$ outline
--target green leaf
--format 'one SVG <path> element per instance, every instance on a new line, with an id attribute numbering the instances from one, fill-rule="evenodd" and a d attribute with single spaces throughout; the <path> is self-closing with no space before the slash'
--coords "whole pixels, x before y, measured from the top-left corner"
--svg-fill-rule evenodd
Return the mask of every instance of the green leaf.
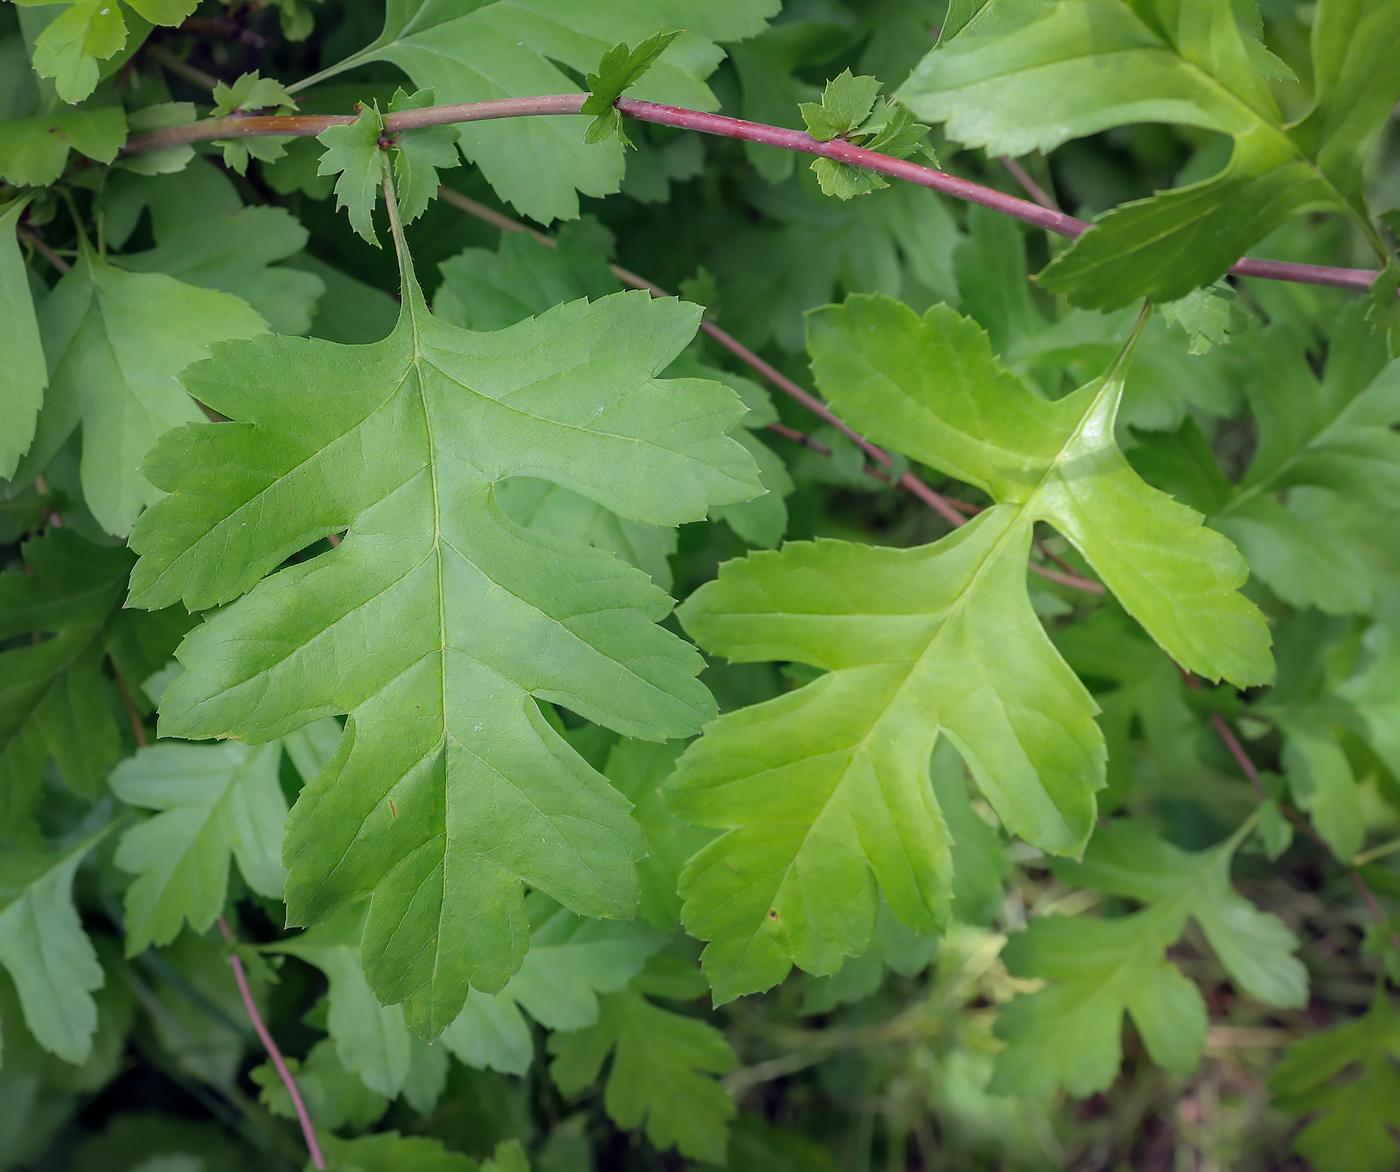
<path id="1" fill-rule="evenodd" d="M 72 887 L 75 871 L 86 855 L 112 829 L 110 825 L 64 849 L 54 852 L 10 848 L 0 854 L 0 959 L 16 986 L 26 1024 L 38 1043 L 69 1063 L 81 1064 L 87 1060 L 98 1021 L 97 1007 L 90 993 L 103 985 L 103 972 L 73 904 Z"/>
<path id="2" fill-rule="evenodd" d="M 1371 287 L 1367 320 L 1385 340 L 1390 358 L 1400 358 L 1400 266 L 1393 258 L 1387 260 L 1385 268 L 1380 272 Z"/>
<path id="3" fill-rule="evenodd" d="M 1107 1089 L 1120 1067 L 1122 1015 L 1130 1014 L 1155 1064 L 1183 1076 L 1194 1071 L 1206 1039 L 1207 1011 L 1198 989 L 1164 955 L 1193 917 L 1240 990 L 1269 1005 L 1297 1008 L 1307 1003 L 1307 971 L 1291 954 L 1299 942 L 1278 918 L 1261 912 L 1235 892 L 1229 881 L 1230 862 L 1242 835 L 1204 852 L 1187 852 L 1164 842 L 1136 822 L 1119 822 L 1097 831 L 1081 863 L 1058 862 L 1054 873 L 1065 882 L 1141 902 L 1144 909 L 1112 920 L 1050 915 L 1033 920 L 1025 932 L 1012 937 L 1001 955 L 1012 975 L 1052 982 L 1038 992 L 1019 995 L 1000 1010 L 995 1033 L 1009 1044 L 998 1058 L 993 1092 L 1044 1096 L 1060 1085 L 1079 1098 Z"/>
<path id="4" fill-rule="evenodd" d="M 96 87 L 99 77 L 98 61 L 112 58 L 126 44 L 127 32 L 120 5 L 109 0 L 78 0 L 60 11 L 43 30 L 34 44 L 33 67 L 40 77 L 54 79 L 58 96 L 65 102 L 76 103 L 88 97 Z M 27 7 L 40 0 L 21 0 Z"/>
<path id="5" fill-rule="evenodd" d="M 1087 308 L 1113 308 L 1143 296 L 1169 302 L 1219 278 L 1243 252 L 1289 217 L 1320 209 L 1345 213 L 1381 248 L 1361 194 L 1361 167 L 1400 92 L 1400 67 L 1390 49 L 1400 28 L 1400 10 L 1385 0 L 1330 0 L 1320 5 L 1313 29 L 1313 53 L 1319 81 L 1314 110 L 1300 122 L 1289 127 L 1258 71 L 1258 43 L 1240 27 L 1231 0 L 1208 0 L 1167 14 L 1122 0 L 1061 0 L 1049 5 L 1025 5 L 1016 0 L 990 0 L 954 38 L 930 52 L 897 97 L 921 117 L 946 122 L 949 137 L 992 154 L 1017 156 L 1130 122 L 1182 123 L 1230 135 L 1235 145 L 1226 167 L 1210 179 L 1111 210 L 1040 275 L 1044 286 Z"/>
<path id="6" fill-rule="evenodd" d="M 344 907 L 322 923 L 288 940 L 266 946 L 266 951 L 295 956 L 323 971 L 329 982 L 327 1025 L 341 1066 L 358 1076 L 375 1093 L 394 1099 L 402 1091 L 409 1074 L 413 1044 L 420 1041 L 408 1032 L 401 1004 L 381 1005 L 367 983 L 361 961 L 360 942 L 366 909 L 363 903 Z"/>
<path id="7" fill-rule="evenodd" d="M 1114 442 L 1113 425 L 1131 345 L 1105 375 L 1050 404 L 999 368 L 981 330 L 946 307 L 935 307 L 922 317 L 887 298 L 858 296 L 810 315 L 810 344 L 817 383 L 845 420 L 874 440 L 980 488 L 1000 502 L 1017 505 L 1026 517 L 1048 521 L 1077 548 L 1126 609 L 1178 663 L 1197 674 L 1246 686 L 1272 679 L 1268 631 L 1258 610 L 1236 591 L 1245 578 L 1243 560 L 1223 538 L 1201 527 L 1201 518 L 1145 484 L 1134 474 Z M 953 379 L 940 374 L 955 362 L 959 370 Z"/>
<path id="8" fill-rule="evenodd" d="M 713 516 L 726 522 L 748 544 L 764 548 L 775 548 L 786 533 L 788 522 L 788 511 L 784 498 L 795 492 L 795 486 L 782 458 L 754 435 L 753 430 L 743 429 L 731 434 L 749 451 L 758 469 L 760 482 L 765 492 L 749 502 L 719 507 L 713 511 Z"/>
<path id="9" fill-rule="evenodd" d="M 318 176 L 340 175 L 335 185 L 338 209 L 347 209 L 351 225 L 358 234 L 375 247 L 380 247 L 373 225 L 373 212 L 378 200 L 385 174 L 380 142 L 383 135 L 383 120 L 377 108 L 372 105 L 361 105 L 359 115 L 350 126 L 331 126 L 317 137 L 325 147 L 317 169 Z"/>
<path id="10" fill-rule="evenodd" d="M 621 992 L 605 998 L 599 1024 L 577 1033 L 556 1033 L 550 1037 L 551 1076 L 565 1095 L 575 1094 L 596 1080 L 610 1052 L 613 1056 L 603 1100 L 609 1115 L 624 1130 L 645 1126 L 647 1137 L 658 1149 L 676 1148 L 685 1156 L 715 1164 L 724 1163 L 728 1123 L 737 1109 L 727 1092 L 706 1074 L 724 1074 L 734 1067 L 734 1053 L 722 1034 L 707 1023 L 659 1008 L 635 992 Z"/>
<path id="11" fill-rule="evenodd" d="M 394 1130 L 348 1140 L 329 1135 L 320 1139 L 330 1168 L 336 1172 L 494 1172 L 492 1160 L 485 1167 L 467 1156 L 445 1149 L 439 1140 L 418 1136 L 403 1136 Z M 508 1165 L 501 1168 L 501 1172 L 516 1172 L 521 1166 L 511 1169 Z M 528 1165 L 523 1165 L 523 1172 L 528 1172 Z"/>
<path id="12" fill-rule="evenodd" d="M 593 145 L 615 137 L 625 146 L 633 145 L 623 130 L 621 114 L 614 105 L 622 93 L 640 81 L 667 48 L 682 34 L 681 30 L 655 32 L 630 50 L 625 42 L 617 43 L 603 55 L 596 73 L 590 72 L 585 80 L 590 95 L 584 100 L 580 113 L 595 116 L 584 134 L 584 141 Z"/>
<path id="13" fill-rule="evenodd" d="M 213 90 L 214 103 L 212 117 L 220 117 L 234 113 L 272 109 L 279 112 L 295 110 L 295 100 L 281 83 L 272 78 L 261 78 L 259 69 L 248 73 L 244 73 L 231 85 L 218 81 Z"/>
<path id="14" fill-rule="evenodd" d="M 928 758 L 941 734 L 951 739 L 1006 829 L 1055 854 L 1079 851 L 1092 829 L 1095 791 L 1103 784 L 1104 749 L 1091 698 L 1050 644 L 1026 596 L 1025 573 L 1033 520 L 1048 519 L 1075 544 L 1125 605 L 1177 661 L 1211 677 L 1261 682 L 1271 673 L 1267 628 L 1255 607 L 1233 590 L 1245 578 L 1243 560 L 1193 513 L 1138 480 L 1112 441 L 1124 365 L 1057 402 L 1042 401 L 997 365 L 982 331 L 943 305 L 920 317 L 887 298 L 856 297 L 810 316 L 814 375 L 836 410 L 869 437 L 977 486 L 1001 502 L 935 545 L 901 550 L 818 540 L 727 564 L 679 610 L 683 625 L 709 651 L 739 661 L 792 660 L 829 671 L 794 693 L 724 716 L 683 757 L 668 792 L 688 819 L 727 832 L 694 858 L 682 879 L 686 929 L 709 943 L 704 962 L 718 1002 L 777 983 L 793 964 L 821 976 L 864 951 L 874 930 L 878 889 L 899 920 L 928 934 L 945 922 L 951 877 L 948 832 L 928 785 Z"/>
<path id="15" fill-rule="evenodd" d="M 404 224 L 410 223 L 419 217 L 436 195 L 439 184 L 438 170 L 457 167 L 461 161 L 456 145 L 459 135 L 457 127 L 448 125 L 398 131 L 392 136 L 396 191 Z M 395 92 L 388 109 L 392 113 L 425 108 L 435 103 L 432 89 L 420 90 L 410 96 L 400 89 Z"/>
<path id="16" fill-rule="evenodd" d="M 279 745 L 253 747 L 227 741 L 217 747 L 162 743 L 142 749 L 118 766 L 108 781 L 113 793 L 127 804 L 162 812 L 123 833 L 116 855 L 117 866 L 138 876 L 125 895 L 126 954 L 133 957 L 152 944 L 170 944 L 186 921 L 197 933 L 207 931 L 225 908 L 230 854 L 250 888 L 262 895 L 280 899 L 285 878 L 280 856 L 287 807 L 278 783 Z"/>
<path id="17" fill-rule="evenodd" d="M 128 133 L 127 120 L 119 107 L 85 110 L 57 110 L 32 117 L 0 122 L 0 179 L 15 186 L 46 186 L 56 181 L 65 169 L 70 149 L 98 162 L 108 164 L 114 160 Z"/>
<path id="18" fill-rule="evenodd" d="M 88 253 L 63 277 L 37 310 L 48 363 L 50 384 L 31 450 L 21 463 L 17 479 L 40 473 L 79 424 L 83 434 L 81 474 L 84 497 L 94 516 L 109 533 L 126 536 L 141 510 L 162 495 L 137 471 L 143 456 L 163 431 L 201 417 L 199 407 L 173 379 L 186 365 L 206 355 L 211 342 L 254 335 L 267 328 L 262 318 L 240 300 L 227 294 L 193 287 L 160 273 L 127 273 Z"/>
<path id="19" fill-rule="evenodd" d="M 0 639 L 27 641 L 0 652 L 0 829 L 11 835 L 27 822 L 40 795 L 45 761 L 51 758 L 71 791 L 91 801 L 99 794 L 104 773 L 121 754 L 121 740 L 102 671 L 112 624 L 126 619 L 119 611 L 123 586 L 132 561 L 124 550 L 92 546 L 68 529 L 53 529 L 23 546 L 24 568 L 15 567 L 0 575 Z"/>
<path id="20" fill-rule="evenodd" d="M 637 865 L 641 895 L 639 915 L 657 929 L 670 930 L 680 919 L 681 902 L 678 892 L 679 879 L 686 861 L 713 837 L 701 828 L 690 826 L 673 812 L 663 796 L 661 786 L 671 774 L 684 745 L 678 742 L 656 744 L 624 738 L 611 749 L 603 773 L 634 806 L 633 813 L 645 836 L 647 854 Z"/>
<path id="21" fill-rule="evenodd" d="M 1249 320 L 1239 307 L 1235 292 L 1226 282 L 1218 282 L 1213 285 L 1196 290 L 1179 300 L 1167 302 L 1156 308 L 1169 323 L 1179 326 L 1190 338 L 1189 354 L 1202 355 L 1209 352 L 1214 346 L 1227 344 L 1231 336 L 1243 332 Z"/>
<path id="22" fill-rule="evenodd" d="M 592 1027 L 600 1018 L 599 994 L 618 993 L 641 971 L 645 961 L 663 944 L 663 938 L 641 924 L 587 921 L 538 897 L 533 897 L 531 946 L 516 974 L 497 995 L 472 991 L 463 1011 L 442 1035 L 441 1043 L 467 1065 L 520 1075 L 526 1073 L 533 1057 L 533 1040 L 518 1008 L 523 1008 L 546 1029 L 571 1031 Z"/>
<path id="23" fill-rule="evenodd" d="M 882 84 L 878 78 L 868 76 L 854 77 L 847 68 L 835 78 L 829 81 L 823 91 L 820 103 L 801 103 L 800 112 L 808 132 L 814 138 L 823 142 L 848 135 L 860 128 L 870 115 Z"/>
<path id="24" fill-rule="evenodd" d="M 295 1080 L 310 1117 L 321 1131 L 319 1137 L 324 1145 L 330 1138 L 323 1133 L 347 1127 L 360 1130 L 371 1127 L 383 1116 L 389 1105 L 385 1097 L 369 1088 L 362 1079 L 341 1064 L 335 1043 L 329 1038 L 316 1042 L 303 1062 L 291 1057 L 284 1059 Z M 249 1071 L 249 1076 L 261 1089 L 258 1098 L 273 1114 L 292 1120 L 298 1117 L 286 1087 L 274 1065 L 269 1060 Z"/>
<path id="25" fill-rule="evenodd" d="M 804 997 L 801 1013 L 805 1015 L 827 1014 L 843 1005 L 854 1004 L 874 995 L 884 982 L 887 970 L 909 978 L 919 976 L 933 959 L 938 949 L 938 938 L 919 934 L 900 923 L 882 902 L 870 948 L 860 956 L 848 957 L 837 973 L 822 977 L 807 976 L 804 982 Z"/>
<path id="26" fill-rule="evenodd" d="M 157 233 L 156 247 L 141 253 L 129 253 L 115 259 L 122 267 L 145 272 L 163 272 L 190 285 L 214 289 L 240 297 L 277 333 L 306 334 L 325 284 L 319 276 L 276 263 L 300 253 L 309 238 L 306 230 L 286 209 L 252 205 L 231 213 L 217 213 Z"/>
<path id="27" fill-rule="evenodd" d="M 1366 820 L 1360 791 L 1350 763 L 1325 712 L 1309 706 L 1298 706 L 1270 714 L 1284 736 L 1282 764 L 1295 801 L 1310 817 L 1322 837 L 1340 859 L 1349 860 L 1360 850 L 1365 838 Z"/>
<path id="28" fill-rule="evenodd" d="M 654 379 L 695 332 L 698 309 L 634 293 L 565 306 L 496 334 L 470 334 L 432 318 L 409 271 L 399 325 L 386 341 L 360 349 L 272 336 L 219 350 L 217 359 L 186 374 L 191 392 L 233 422 L 171 432 L 144 466 L 159 484 L 175 491 L 139 527 L 132 601 L 147 607 L 181 596 L 193 608 L 229 601 L 317 537 L 349 528 L 338 548 L 281 572 L 206 623 L 179 652 L 189 669 L 165 693 L 161 727 L 166 734 L 270 740 L 331 711 L 350 715 L 337 755 L 295 805 L 286 840 L 292 922 L 314 923 L 342 904 L 372 895 L 363 948 L 371 985 L 383 1002 L 405 1001 L 410 1026 L 431 1038 L 458 1015 L 470 984 L 491 992 L 504 986 L 525 951 L 521 879 L 586 915 L 627 916 L 636 900 L 632 863 L 641 841 L 623 800 L 550 729 L 531 696 L 561 703 L 612 729 L 647 738 L 689 735 L 713 712 L 694 651 L 656 626 L 671 603 L 643 575 L 608 555 L 517 528 L 493 502 L 493 483 L 520 472 L 555 481 L 635 520 L 670 526 L 756 492 L 752 461 L 726 434 L 741 411 L 731 390 L 694 380 Z M 352 671 L 338 665 L 334 644 L 347 637 L 367 647 Z M 311 431 L 303 404 L 319 404 Z M 439 618 L 404 625 L 402 614 Z"/>
<path id="29" fill-rule="evenodd" d="M 26 267 L 17 243 L 16 229 L 28 200 L 23 199 L 9 203 L 0 214 L 0 349 L 6 357 L 0 376 L 0 410 L 7 422 L 0 440 L 0 479 L 6 479 L 14 474 L 19 461 L 31 444 L 37 417 L 47 384 L 47 371 Z"/>
<path id="30" fill-rule="evenodd" d="M 1395 1064 L 1400 1058 L 1400 1022 L 1382 985 L 1364 1017 L 1294 1043 L 1268 1079 L 1276 1107 L 1291 1114 L 1317 1115 L 1295 1138 L 1296 1150 L 1320 1172 L 1381 1172 L 1394 1167 L 1397 1158 L 1396 1129 L 1400 1127 L 1400 1077 Z"/>
<path id="31" fill-rule="evenodd" d="M 516 96 L 565 93 L 578 88 L 565 69 L 579 77 L 596 68 L 605 53 L 620 41 L 635 45 L 667 24 L 689 29 L 666 58 L 657 62 L 636 88 L 639 98 L 710 111 L 720 104 L 703 81 L 724 57 L 718 45 L 758 34 L 781 7 L 779 0 L 600 0 L 542 0 L 527 6 L 504 0 L 489 0 L 463 11 L 422 0 L 392 0 L 382 33 L 372 44 L 338 63 L 320 78 L 378 59 L 400 67 L 418 87 L 432 89 L 439 103 L 457 103 Z M 538 222 L 577 217 L 579 193 L 598 197 L 616 191 L 624 168 L 621 145 L 584 143 L 585 124 L 574 118 L 546 117 L 463 124 L 459 147 L 466 158 L 480 168 L 502 199 Z"/>

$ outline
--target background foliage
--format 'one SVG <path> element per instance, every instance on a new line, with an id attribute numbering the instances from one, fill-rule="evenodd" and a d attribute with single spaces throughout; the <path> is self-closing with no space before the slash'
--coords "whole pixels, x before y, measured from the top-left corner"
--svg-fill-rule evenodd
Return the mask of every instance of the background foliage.
<path id="1" fill-rule="evenodd" d="M 1390 0 L 607 0 L 14 2 L 0 9 L 0 1167 L 178 1172 L 307 1165 L 294 1101 L 255 1031 L 250 1004 L 284 1053 L 328 1167 L 371 1170 L 1218 1168 L 1379 1172 L 1397 1163 L 1400 945 L 1400 572 L 1390 523 L 1400 502 L 1400 267 L 1400 9 Z M 847 163 L 620 117 L 621 93 L 858 144 L 1098 220 L 1077 242 Z M 350 114 L 318 137 L 246 137 L 123 152 L 128 136 L 238 113 Z M 386 130 L 386 118 L 434 105 L 590 90 L 584 113 Z M 1240 255 L 1379 271 L 1371 291 L 1223 276 Z M 778 390 L 813 390 L 865 443 Z"/>

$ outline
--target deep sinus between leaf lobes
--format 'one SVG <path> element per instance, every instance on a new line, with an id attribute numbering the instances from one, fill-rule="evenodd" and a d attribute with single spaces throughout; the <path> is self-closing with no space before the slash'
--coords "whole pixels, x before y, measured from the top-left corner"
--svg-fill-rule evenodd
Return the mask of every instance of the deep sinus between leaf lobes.
<path id="1" fill-rule="evenodd" d="M 351 717 L 339 751 L 293 809 L 285 845 L 290 919 L 308 923 L 370 893 L 363 962 L 378 996 L 404 1003 L 411 1026 L 432 1037 L 457 1015 L 470 985 L 498 989 L 518 966 L 528 939 L 519 884 L 524 880 L 585 915 L 630 915 L 642 839 L 624 799 L 549 728 L 532 697 L 556 701 L 627 735 L 656 739 L 690 734 L 714 713 L 694 649 L 656 625 L 672 604 L 647 576 L 606 553 L 518 527 L 495 504 L 493 482 L 516 473 L 550 479 L 634 519 L 670 525 L 753 495 L 759 487 L 749 454 L 726 435 L 743 413 L 736 395 L 720 385 L 686 379 L 683 394 L 654 378 L 695 333 L 699 309 L 634 293 L 567 305 L 495 334 L 475 334 L 434 321 L 410 281 L 399 326 L 385 342 L 358 348 L 274 338 L 226 349 L 189 375 L 193 393 L 236 422 L 188 429 L 152 457 L 152 471 L 170 491 L 137 539 L 146 562 L 140 597 L 228 597 L 334 518 L 349 529 L 338 548 L 275 573 L 194 631 L 178 652 L 188 670 L 165 696 L 162 733 L 269 740 L 330 712 Z"/>

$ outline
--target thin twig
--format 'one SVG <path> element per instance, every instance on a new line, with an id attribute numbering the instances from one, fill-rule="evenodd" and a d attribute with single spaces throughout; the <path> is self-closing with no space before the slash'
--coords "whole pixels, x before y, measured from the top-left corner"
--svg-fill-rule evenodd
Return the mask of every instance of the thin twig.
<path id="1" fill-rule="evenodd" d="M 72 267 L 70 263 L 60 256 L 34 232 L 20 225 L 17 231 L 17 235 L 20 240 L 42 256 L 57 270 L 61 273 L 67 273 Z"/>
<path id="2" fill-rule="evenodd" d="M 1045 208 L 1057 212 L 1061 210 L 1054 198 L 1043 189 L 1017 160 L 1007 156 L 999 156 L 998 160 L 1036 203 Z"/>
<path id="3" fill-rule="evenodd" d="M 995 210 L 1073 239 L 1089 229 L 1092 225 L 1059 211 L 932 168 L 858 147 L 839 139 L 823 143 L 804 133 L 687 109 L 622 98 L 615 105 L 620 112 L 639 120 L 764 144 L 850 163 Z M 247 137 L 315 137 L 332 126 L 353 124 L 358 115 L 271 115 L 253 116 L 232 115 L 141 133 L 130 138 L 121 150 L 129 154 L 195 142 Z M 436 106 L 383 115 L 384 133 L 438 125 L 516 117 L 579 114 L 586 94 L 560 94 Z M 1231 274 L 1353 289 L 1369 288 L 1378 275 L 1375 271 L 1244 258 L 1228 270 Z"/>
<path id="4" fill-rule="evenodd" d="M 144 749 L 149 743 L 144 725 L 127 682 L 117 663 L 115 656 L 109 655 L 113 670 L 133 731 L 137 746 Z"/>
<path id="5" fill-rule="evenodd" d="M 1271 799 L 1261 781 L 1257 768 L 1221 713 L 1212 713 L 1210 721 L 1230 754 L 1262 802 Z M 1390 922 L 1388 917 L 1358 869 L 1343 862 L 1349 878 L 1375 922 L 1383 926 Z M 1284 815 L 1308 837 L 1329 853 L 1333 853 L 1330 846 L 1322 836 L 1300 812 L 1281 802 L 1277 804 Z M 1178 667 L 1188 687 L 1197 691 L 1202 688 L 1194 674 Z M 1391 945 L 1400 951 L 1400 933 L 1392 930 L 1390 934 Z"/>
<path id="6" fill-rule="evenodd" d="M 205 89 L 213 90 L 219 82 L 218 78 L 188 63 L 160 44 L 149 44 L 144 51 L 145 55 L 165 68 L 188 81 Z"/>
<path id="7" fill-rule="evenodd" d="M 865 466 L 865 472 L 888 483 L 891 458 L 884 450 L 851 428 L 824 403 L 722 329 L 703 319 L 700 328 L 720 345 L 772 384 L 846 435 L 878 462 L 879 467 Z M 547 247 L 556 248 L 557 242 L 553 238 L 442 185 L 438 192 L 439 198 L 482 220 L 508 232 L 525 232 Z M 930 507 L 955 528 L 967 523 L 966 512 L 977 513 L 979 508 L 953 501 L 931 488 L 915 475 L 906 471 L 895 483 Z M 1104 594 L 1103 585 L 1077 575 L 1042 543 L 1036 543 L 1043 553 L 1064 565 L 1065 573 L 1030 562 L 1029 569 L 1048 580 L 1093 594 Z M 671 297 L 667 291 L 644 278 L 618 265 L 610 265 L 611 272 L 623 283 L 649 292 L 656 297 Z M 830 456 L 832 449 L 796 430 L 777 423 L 767 426 L 780 434 Z"/>
<path id="8" fill-rule="evenodd" d="M 302 1130 L 313 1165 L 317 1170 L 324 1170 L 326 1166 L 309 1114 L 295 1081 L 276 1043 L 263 1021 L 252 996 L 241 959 L 231 951 L 229 958 L 248 1015 L 274 1066 L 287 1090 Z M 221 915 L 217 922 L 220 930 L 226 941 L 234 944 L 234 937 L 225 919 Z"/>

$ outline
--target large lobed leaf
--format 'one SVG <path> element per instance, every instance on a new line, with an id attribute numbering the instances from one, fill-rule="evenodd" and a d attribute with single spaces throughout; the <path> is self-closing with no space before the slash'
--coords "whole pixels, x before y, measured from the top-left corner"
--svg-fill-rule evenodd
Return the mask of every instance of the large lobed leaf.
<path id="1" fill-rule="evenodd" d="M 1111 210 L 1041 274 L 1044 285 L 1091 309 L 1117 307 L 1145 295 L 1167 302 L 1218 279 L 1248 248 L 1290 217 L 1314 210 L 1341 211 L 1357 223 L 1384 257 L 1385 247 L 1370 220 L 1362 192 L 1362 167 L 1400 92 L 1400 9 L 1390 0 L 1322 0 L 1313 23 L 1312 46 L 1317 83 L 1314 107 L 1299 123 L 1287 127 L 1264 76 L 1292 77 L 1242 26 L 1232 0 L 1035 0 L 992 0 L 926 58 L 897 96 L 920 117 L 946 122 L 949 137 L 992 154 L 1019 155 L 1132 122 L 1182 123 L 1230 135 L 1235 145 L 1225 169 L 1207 180 Z"/>
<path id="2" fill-rule="evenodd" d="M 363 949 L 369 982 L 384 1003 L 403 1002 L 411 1026 L 431 1038 L 458 1015 L 470 985 L 493 992 L 519 967 L 528 935 L 521 880 L 585 915 L 629 916 L 637 898 L 633 864 L 642 842 L 625 800 L 568 747 L 541 714 L 535 699 L 552 701 L 626 734 L 654 739 L 690 734 L 714 712 L 693 649 L 657 626 L 671 603 L 643 574 L 603 552 L 520 528 L 494 502 L 494 484 L 515 474 L 553 481 L 634 520 L 671 526 L 758 491 L 752 460 L 726 434 L 743 411 L 735 394 L 713 383 L 655 378 L 696 331 L 698 308 L 634 293 L 569 304 L 495 334 L 471 334 L 431 316 L 410 270 L 405 275 L 402 316 L 388 339 L 363 347 L 273 336 L 223 347 L 184 375 L 191 393 L 233 422 L 184 428 L 165 435 L 143 468 L 170 495 L 143 516 L 132 543 L 143 556 L 132 577 L 132 601 L 147 607 L 178 599 L 197 609 L 251 594 L 208 620 L 178 651 L 188 669 L 164 695 L 163 734 L 267 741 L 333 712 L 350 716 L 338 751 L 293 808 L 285 848 L 291 921 L 310 924 L 369 894 Z M 295 552 L 344 529 L 339 547 L 256 582 Z"/>
<path id="3" fill-rule="evenodd" d="M 872 939 L 879 893 L 905 924 L 928 933 L 945 920 L 950 882 L 949 836 L 928 780 L 929 757 L 940 735 L 953 742 L 1006 828 L 1054 854 L 1080 851 L 1092 830 L 1105 755 L 1091 697 L 1050 643 L 1026 596 L 1025 573 L 1034 522 L 1047 520 L 1071 541 L 1127 609 L 1180 665 L 1242 685 L 1266 682 L 1272 674 L 1268 629 L 1259 611 L 1236 591 L 1248 575 L 1243 558 L 1196 514 L 1146 485 L 1130 468 L 1112 438 L 1127 354 L 1102 377 L 1057 402 L 1045 402 L 998 365 L 982 330 L 943 305 L 921 317 L 889 298 L 856 296 L 810 317 L 810 344 L 817 383 L 843 417 L 871 438 L 981 488 L 999 503 L 941 542 L 907 550 L 821 540 L 727 564 L 679 610 L 684 626 L 706 649 L 739 661 L 794 660 L 827 672 L 796 692 L 721 717 L 682 758 L 668 793 L 688 819 L 727 832 L 694 857 L 682 878 L 686 927 L 708 944 L 704 962 L 718 1001 L 770 987 L 795 963 L 811 973 L 831 973 Z"/>

